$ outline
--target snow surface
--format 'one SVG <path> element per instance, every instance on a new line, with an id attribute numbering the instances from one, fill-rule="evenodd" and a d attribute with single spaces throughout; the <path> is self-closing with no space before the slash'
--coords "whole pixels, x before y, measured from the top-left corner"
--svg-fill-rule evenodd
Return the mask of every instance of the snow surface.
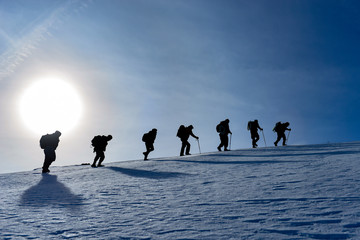
<path id="1" fill-rule="evenodd" d="M 32 171 L 0 175 L 1 190 L 0 227 L 0 239 L 197 239 L 360 239 L 360 175 L 360 142 L 335 144 L 275 147 L 210 153 L 185 157 L 166 158 L 147 161 L 131 161 L 106 164 L 105 160 L 106 167 L 93 169 L 89 166 L 50 167 L 51 174 L 41 174 L 39 169 Z"/>

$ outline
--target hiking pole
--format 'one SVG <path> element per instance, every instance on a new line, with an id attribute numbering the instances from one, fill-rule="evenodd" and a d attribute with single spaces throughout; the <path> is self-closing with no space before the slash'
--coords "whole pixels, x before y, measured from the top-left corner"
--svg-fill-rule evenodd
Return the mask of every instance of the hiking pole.
<path id="1" fill-rule="evenodd" d="M 287 139 L 286 140 L 286 144 L 287 144 L 289 139 L 290 133 L 292 131 L 288 131 Z"/>
<path id="2" fill-rule="evenodd" d="M 267 146 L 264 133 L 263 130 L 261 130 L 263 137 L 265 145 L 266 148 Z"/>
<path id="3" fill-rule="evenodd" d="M 231 150 L 231 144 L 232 136 L 232 132 L 230 135 L 230 143 L 229 150 Z"/>
<path id="4" fill-rule="evenodd" d="M 197 139 L 199 150 L 200 155 L 201 154 L 201 150 L 200 146 L 199 139 Z"/>

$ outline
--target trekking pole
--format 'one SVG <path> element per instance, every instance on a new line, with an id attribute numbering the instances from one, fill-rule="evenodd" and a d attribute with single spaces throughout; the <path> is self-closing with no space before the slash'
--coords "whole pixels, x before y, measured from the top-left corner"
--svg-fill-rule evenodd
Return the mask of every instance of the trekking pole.
<path id="1" fill-rule="evenodd" d="M 287 144 L 289 139 L 290 133 L 292 131 L 288 131 L 287 139 L 286 140 L 286 144 Z"/>
<path id="2" fill-rule="evenodd" d="M 263 137 L 265 145 L 266 148 L 267 146 L 264 133 L 263 130 L 261 130 Z"/>
<path id="3" fill-rule="evenodd" d="M 199 150 L 200 155 L 201 154 L 201 150 L 200 146 L 199 139 L 197 139 Z"/>
<path id="4" fill-rule="evenodd" d="M 231 150 L 231 144 L 232 136 L 232 132 L 230 135 L 230 143 L 229 150 Z"/>

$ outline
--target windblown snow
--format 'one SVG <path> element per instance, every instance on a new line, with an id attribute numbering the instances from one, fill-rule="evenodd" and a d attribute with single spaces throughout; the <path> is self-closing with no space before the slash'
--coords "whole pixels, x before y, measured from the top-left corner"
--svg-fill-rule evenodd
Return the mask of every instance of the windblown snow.
<path id="1" fill-rule="evenodd" d="M 185 157 L 179 157 L 111 163 L 102 168 L 93 168 L 86 166 L 51 167 L 51 174 L 41 174 L 41 168 L 31 171 L 0 175 L 1 190 L 0 223 L 0 239 L 177 239 L 360 239 L 360 142 L 336 144 L 274 147 L 202 154 Z"/>

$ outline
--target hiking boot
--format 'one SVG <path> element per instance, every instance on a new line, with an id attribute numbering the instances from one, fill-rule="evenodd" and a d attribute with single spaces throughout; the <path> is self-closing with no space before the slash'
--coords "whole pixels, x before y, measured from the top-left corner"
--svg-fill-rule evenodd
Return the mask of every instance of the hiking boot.
<path id="1" fill-rule="evenodd" d="M 224 149 L 224 151 L 231 151 L 228 149 Z"/>
<path id="2" fill-rule="evenodd" d="M 274 142 L 274 145 L 277 146 L 277 142 Z"/>
<path id="3" fill-rule="evenodd" d="M 48 169 L 44 169 L 43 168 L 42 173 L 49 173 L 51 171 Z"/>
<path id="4" fill-rule="evenodd" d="M 221 148 L 219 147 L 217 147 L 218 151 L 222 152 L 221 151 Z"/>

